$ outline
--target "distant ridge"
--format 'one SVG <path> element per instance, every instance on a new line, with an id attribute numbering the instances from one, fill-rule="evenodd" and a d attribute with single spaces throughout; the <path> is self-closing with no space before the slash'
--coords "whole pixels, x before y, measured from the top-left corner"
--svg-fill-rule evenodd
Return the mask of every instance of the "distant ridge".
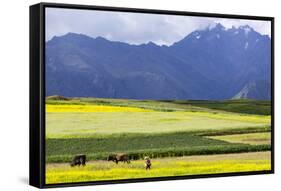
<path id="1" fill-rule="evenodd" d="M 222 25 L 218 24 L 213 27 L 194 31 L 181 40 L 170 46 L 159 46 L 153 42 L 139 45 L 131 45 L 126 43 L 110 41 L 102 37 L 92 38 L 82 34 L 69 33 L 63 36 L 53 38 L 46 43 L 46 95 L 62 95 L 66 97 L 90 97 L 113 98 L 146 99 L 158 99 L 221 100 L 235 98 L 261 99 L 266 100 L 270 99 L 271 59 L 270 38 L 257 32 L 249 26 L 243 26 L 236 28 L 225 29 Z M 250 83 L 256 83 L 255 87 Z"/>
<path id="2" fill-rule="evenodd" d="M 54 96 L 50 96 L 46 97 L 46 100 L 64 100 L 67 101 L 71 99 L 63 96 L 56 95 L 52 95 Z"/>

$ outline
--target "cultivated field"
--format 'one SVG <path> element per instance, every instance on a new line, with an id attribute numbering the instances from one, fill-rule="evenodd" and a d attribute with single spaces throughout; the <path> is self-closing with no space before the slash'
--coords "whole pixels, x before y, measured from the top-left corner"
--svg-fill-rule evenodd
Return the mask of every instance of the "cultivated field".
<path id="1" fill-rule="evenodd" d="M 164 101 L 81 98 L 62 99 L 54 96 L 46 99 L 46 152 L 47 170 L 46 179 L 47 183 L 77 182 L 86 181 L 151 177 L 198 174 L 205 174 L 227 172 L 234 172 L 264 170 L 270 170 L 270 133 L 271 129 L 270 106 L 270 101 L 239 100 L 222 102 L 206 101 Z M 127 153 L 132 160 L 131 164 L 116 164 L 105 161 L 110 153 Z M 86 167 L 70 167 L 69 163 L 75 154 L 86 154 L 88 161 Z M 147 173 L 144 168 L 143 156 L 151 156 L 153 168 Z M 199 157 L 197 161 L 193 159 Z"/>
<path id="2" fill-rule="evenodd" d="M 143 160 L 136 160 L 129 164 L 120 164 L 116 165 L 115 163 L 99 160 L 90 162 L 84 167 L 71 167 L 66 163 L 61 163 L 47 164 L 46 183 L 67 182 L 79 182 L 101 180 L 109 180 L 124 179 L 141 178 L 188 175 L 221 173 L 234 172 L 261 171 L 259 170 L 270 170 L 270 152 L 259 152 L 255 153 L 229 154 L 215 155 L 211 155 L 183 157 L 164 158 L 162 159 L 157 158 L 152 160 L 153 165 L 150 171 L 144 170 L 144 165 Z"/>

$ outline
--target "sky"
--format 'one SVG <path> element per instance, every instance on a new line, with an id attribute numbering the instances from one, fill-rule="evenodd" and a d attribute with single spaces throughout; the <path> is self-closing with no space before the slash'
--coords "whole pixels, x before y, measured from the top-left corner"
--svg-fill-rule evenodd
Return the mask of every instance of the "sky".
<path id="1" fill-rule="evenodd" d="M 226 28 L 237 27 L 245 25 L 248 25 L 258 32 L 265 35 L 270 35 L 271 31 L 270 22 L 268 21 L 245 20 L 239 19 L 227 19 L 203 17 L 180 16 L 170 15 L 151 14 L 137 13 L 113 12 L 106 11 L 86 10 L 59 8 L 46 8 L 46 42 L 56 36 L 61 36 L 70 32 L 88 35 L 94 38 L 100 36 L 112 41 L 119 41 L 131 44 L 141 44 L 151 42 L 160 45 L 170 45 L 182 39 L 190 33 L 196 30 L 199 30 L 216 25 L 217 23 L 221 23 Z"/>

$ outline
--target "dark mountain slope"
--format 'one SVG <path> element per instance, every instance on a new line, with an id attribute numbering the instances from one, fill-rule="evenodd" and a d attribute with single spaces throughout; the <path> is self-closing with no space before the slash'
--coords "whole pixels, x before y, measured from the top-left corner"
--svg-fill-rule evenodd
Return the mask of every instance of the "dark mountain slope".
<path id="1" fill-rule="evenodd" d="M 263 36 L 247 26 L 227 30 L 219 24 L 215 28 L 193 32 L 180 41 L 169 47 L 165 46 L 159 46 L 151 42 L 147 44 L 137 45 L 109 41 L 101 37 L 93 38 L 81 34 L 69 33 L 60 37 L 55 37 L 46 43 L 46 95 L 61 95 L 71 97 L 97 97 L 143 99 L 229 99 L 236 95 L 251 82 L 264 81 L 265 87 L 256 89 L 260 93 L 242 95 L 250 95 L 255 99 L 268 99 L 268 90 L 270 90 L 270 40 L 268 36 Z"/>

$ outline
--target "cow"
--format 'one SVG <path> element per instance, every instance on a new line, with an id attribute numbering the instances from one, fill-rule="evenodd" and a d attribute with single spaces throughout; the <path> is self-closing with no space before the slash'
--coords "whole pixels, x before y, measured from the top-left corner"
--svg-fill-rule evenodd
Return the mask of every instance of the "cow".
<path id="1" fill-rule="evenodd" d="M 82 154 L 78 155 L 75 155 L 74 158 L 73 157 L 71 164 L 70 162 L 71 167 L 78 166 L 76 165 L 81 166 L 79 165 L 85 166 L 86 164 L 86 155 Z"/>
<path id="2" fill-rule="evenodd" d="M 145 161 L 145 168 L 146 170 L 150 170 L 151 166 L 151 162 L 150 158 L 146 156 L 144 159 Z"/>
<path id="3" fill-rule="evenodd" d="M 112 161 L 116 163 L 117 165 L 119 161 L 123 161 L 125 164 L 125 162 L 130 163 L 130 162 L 129 158 L 127 154 L 110 154 L 107 159 L 107 161 Z"/>

